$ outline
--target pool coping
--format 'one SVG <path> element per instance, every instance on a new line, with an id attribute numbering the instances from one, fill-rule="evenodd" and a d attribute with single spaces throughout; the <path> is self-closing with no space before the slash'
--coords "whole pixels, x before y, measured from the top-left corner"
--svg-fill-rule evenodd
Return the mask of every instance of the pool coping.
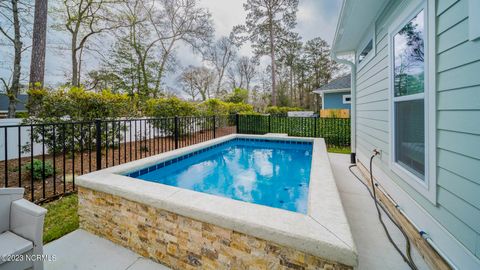
<path id="1" fill-rule="evenodd" d="M 188 217 L 270 241 L 300 250 L 319 257 L 352 266 L 357 266 L 357 253 L 353 239 L 331 168 L 324 140 L 319 138 L 282 137 L 269 135 L 255 135 L 233 134 L 187 147 L 167 152 L 94 172 L 77 177 L 76 184 L 82 187 L 122 197 L 129 200 L 159 208 Z M 178 157 L 209 146 L 230 140 L 236 138 L 252 138 L 272 140 L 289 140 L 313 142 L 313 148 L 308 200 L 308 209 L 306 215 L 290 211 L 231 199 L 167 185 L 141 180 L 122 175 L 127 172 L 141 168 L 146 168 L 156 163 Z"/>

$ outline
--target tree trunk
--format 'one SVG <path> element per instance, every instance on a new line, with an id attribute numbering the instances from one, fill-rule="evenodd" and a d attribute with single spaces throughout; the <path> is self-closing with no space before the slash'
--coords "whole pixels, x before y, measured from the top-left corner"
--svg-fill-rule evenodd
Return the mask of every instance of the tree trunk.
<path id="1" fill-rule="evenodd" d="M 72 71 L 72 79 L 71 84 L 78 87 L 79 86 L 78 75 L 78 69 L 77 50 L 76 45 L 77 41 L 76 34 L 73 34 L 72 37 L 71 51 Z"/>
<path id="2" fill-rule="evenodd" d="M 270 30 L 270 48 L 271 66 L 272 86 L 272 96 L 271 100 L 272 106 L 276 106 L 277 102 L 276 83 L 276 68 L 275 55 L 274 40 L 273 25 L 272 18 L 270 18 L 270 26 L 269 24 Z"/>
<path id="3" fill-rule="evenodd" d="M 30 87 L 42 87 L 44 83 L 45 58 L 46 46 L 46 34 L 47 20 L 48 0 L 35 0 L 35 5 L 34 24 L 33 28 L 32 49 L 31 61 L 30 70 Z"/>
<path id="4" fill-rule="evenodd" d="M 161 63 L 158 70 L 156 83 L 155 84 L 155 90 L 154 97 L 157 97 L 159 93 L 160 88 L 165 69 L 166 64 L 171 51 L 172 50 L 175 43 L 175 40 L 172 40 L 169 45 L 167 49 L 165 51 L 163 55 Z"/>
<path id="5" fill-rule="evenodd" d="M 12 85 L 7 93 L 9 98 L 8 114 L 7 115 L 8 118 L 14 118 L 15 116 L 17 99 L 20 89 L 21 64 L 22 44 L 21 39 L 20 26 L 18 6 L 18 0 L 11 0 L 12 8 L 14 28 L 14 65 L 12 77 Z"/>
<path id="6" fill-rule="evenodd" d="M 216 91 L 216 97 L 217 99 L 220 95 L 220 91 L 221 85 L 223 78 L 223 74 L 224 72 L 223 71 L 219 73 L 217 84 Z"/>

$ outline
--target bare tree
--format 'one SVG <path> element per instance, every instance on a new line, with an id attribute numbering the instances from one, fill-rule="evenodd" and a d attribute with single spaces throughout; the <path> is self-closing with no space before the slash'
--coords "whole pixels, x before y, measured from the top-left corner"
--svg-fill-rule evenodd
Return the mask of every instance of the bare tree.
<path id="1" fill-rule="evenodd" d="M 169 62 L 175 62 L 173 53 L 178 42 L 183 42 L 191 46 L 194 50 L 199 51 L 211 41 L 214 30 L 212 26 L 211 15 L 206 9 L 198 7 L 198 0 L 164 0 L 159 2 L 153 2 L 159 7 L 149 10 L 148 17 L 161 46 L 159 54 L 160 63 L 158 65 L 154 90 L 155 93 L 158 93 Z"/>
<path id="2" fill-rule="evenodd" d="M 228 66 L 230 65 L 235 58 L 237 53 L 237 49 L 235 45 L 230 38 L 226 37 L 222 37 L 212 46 L 208 47 L 204 56 L 204 60 L 212 64 L 216 72 L 217 80 L 215 95 L 218 97 L 220 94 L 222 84 L 224 76 Z"/>
<path id="3" fill-rule="evenodd" d="M 63 26 L 56 25 L 56 29 L 65 30 L 69 32 L 71 42 L 70 46 L 71 56 L 71 84 L 78 87 L 80 83 L 81 57 L 88 40 L 93 36 L 119 26 L 111 24 L 110 16 L 111 16 L 106 6 L 116 1 L 102 0 L 63 0 L 61 10 L 64 17 L 64 22 Z"/>
<path id="4" fill-rule="evenodd" d="M 0 2 L 0 18 L 2 18 L 2 24 L 0 24 L 0 33 L 14 46 L 14 51 L 11 80 L 0 78 L 9 100 L 8 112 L 7 117 L 11 119 L 15 117 L 17 98 L 20 92 L 21 88 L 20 80 L 21 76 L 21 63 L 22 53 L 28 48 L 22 41 L 22 34 L 21 27 L 27 28 L 25 26 L 26 22 L 22 20 L 20 13 L 24 12 L 28 13 L 30 8 L 27 4 L 19 0 L 11 0 L 10 5 L 5 1 Z"/>
<path id="5" fill-rule="evenodd" d="M 181 85 L 182 89 L 185 93 L 191 97 L 192 101 L 196 101 L 196 99 L 199 94 L 199 92 L 196 86 L 194 72 L 191 70 L 186 69 L 180 76 L 178 79 L 179 84 Z"/>
<path id="6" fill-rule="evenodd" d="M 132 93 L 136 90 L 140 95 L 157 97 L 160 93 L 163 79 L 167 71 L 172 71 L 177 67 L 176 62 L 175 51 L 179 43 L 189 44 L 197 52 L 211 40 L 213 30 L 210 15 L 207 10 L 198 7 L 197 0 L 124 0 L 115 13 L 115 21 L 122 21 L 127 26 L 115 29 L 112 33 L 116 41 L 114 48 L 110 53 L 110 58 L 103 62 L 102 73 L 112 73 L 109 77 L 123 79 L 123 85 L 130 85 L 131 90 L 127 91 Z"/>
<path id="7" fill-rule="evenodd" d="M 32 88 L 38 86 L 42 87 L 44 83 L 45 60 L 46 44 L 47 13 L 48 9 L 48 0 L 35 0 L 34 26 L 33 27 L 32 50 L 30 68 L 30 79 L 29 83 Z"/>
<path id="8" fill-rule="evenodd" d="M 232 88 L 244 88 L 251 91 L 251 84 L 254 78 L 256 77 L 257 73 L 258 59 L 245 56 L 242 56 L 236 60 L 234 64 L 228 69 L 227 76 L 229 81 Z"/>
<path id="9" fill-rule="evenodd" d="M 244 56 L 239 59 L 236 64 L 238 70 L 245 82 L 245 89 L 250 90 L 252 80 L 255 78 L 256 74 L 256 68 L 259 64 L 257 59 L 255 58 L 251 58 Z"/>
<path id="10" fill-rule="evenodd" d="M 204 101 L 211 97 L 211 90 L 215 82 L 215 75 L 213 71 L 205 67 L 188 66 L 182 73 L 180 77 L 180 83 L 182 84 L 184 91 L 190 95 L 194 98 L 199 94 L 201 95 L 201 100 Z"/>

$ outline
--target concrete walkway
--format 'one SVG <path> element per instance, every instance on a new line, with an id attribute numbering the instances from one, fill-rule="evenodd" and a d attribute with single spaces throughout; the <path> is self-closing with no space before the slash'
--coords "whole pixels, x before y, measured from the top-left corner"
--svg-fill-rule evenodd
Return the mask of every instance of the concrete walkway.
<path id="1" fill-rule="evenodd" d="M 350 226 L 357 249 L 359 257 L 359 270 L 374 270 L 378 269 L 387 270 L 399 270 L 410 269 L 397 252 L 389 241 L 378 219 L 374 203 L 367 190 L 349 171 L 350 159 L 349 155 L 341 154 L 329 154 L 330 160 L 342 201 Z M 384 220 L 394 240 L 401 249 L 405 251 L 405 241 L 401 233 L 387 217 L 383 214 Z M 419 269 L 429 269 L 417 251 L 413 249 L 412 254 L 415 263 Z M 354 168 L 355 173 L 361 177 L 359 170 Z"/>
<path id="2" fill-rule="evenodd" d="M 88 270 L 92 269 L 105 270 L 166 270 L 170 269 L 165 266 L 144 258 L 130 250 L 115 244 L 111 242 L 80 229 L 79 229 L 63 237 L 48 244 L 44 248 L 44 254 L 56 255 L 56 261 L 45 262 L 43 267 L 47 270 Z"/>

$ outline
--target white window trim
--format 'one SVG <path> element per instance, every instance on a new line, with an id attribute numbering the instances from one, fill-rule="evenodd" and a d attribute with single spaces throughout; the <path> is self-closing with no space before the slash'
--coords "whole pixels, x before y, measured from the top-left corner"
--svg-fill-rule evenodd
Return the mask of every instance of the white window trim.
<path id="1" fill-rule="evenodd" d="M 436 102 L 435 98 L 436 88 L 435 57 L 435 5 L 434 0 L 410 0 L 398 17 L 392 22 L 389 31 L 388 39 L 389 53 L 389 85 L 390 91 L 389 100 L 390 126 L 389 124 L 390 137 L 389 141 L 390 145 L 390 159 L 389 164 L 392 171 L 435 205 L 437 200 L 436 159 Z M 425 79 L 425 84 L 424 93 L 401 97 L 394 98 L 394 88 L 393 84 L 394 72 L 394 64 L 393 37 L 410 20 L 423 9 L 424 10 L 425 26 Z M 425 180 L 421 179 L 400 165 L 395 160 L 395 128 L 394 101 L 418 99 L 422 97 L 424 101 L 425 121 Z"/>
<path id="2" fill-rule="evenodd" d="M 343 104 L 351 104 L 351 94 L 346 94 L 342 96 Z M 347 100 L 347 98 L 350 98 L 350 101 Z"/>
<path id="3" fill-rule="evenodd" d="M 368 63 L 376 54 L 376 39 L 375 22 L 373 22 L 373 23 L 369 28 L 364 35 L 365 37 L 359 45 L 359 46 L 356 51 L 357 52 L 355 55 L 355 60 L 357 64 L 357 68 L 360 69 Z M 360 63 L 359 58 L 359 56 L 371 40 L 372 42 L 372 48 L 368 54 L 366 56 Z"/>

